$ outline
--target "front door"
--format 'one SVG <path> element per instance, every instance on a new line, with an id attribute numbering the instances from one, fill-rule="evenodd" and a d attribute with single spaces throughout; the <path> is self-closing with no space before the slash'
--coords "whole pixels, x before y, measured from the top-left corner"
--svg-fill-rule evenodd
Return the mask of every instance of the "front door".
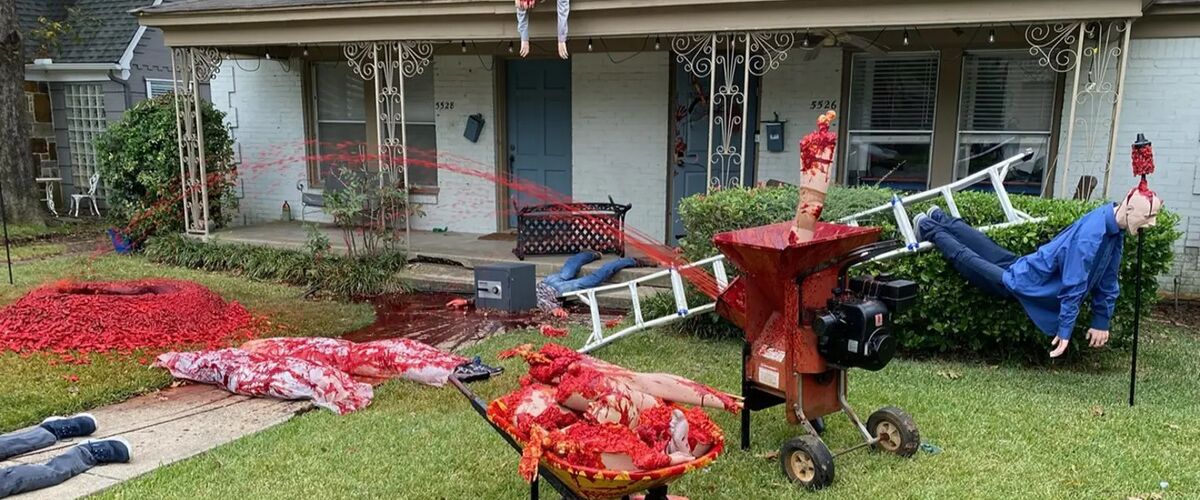
<path id="1" fill-rule="evenodd" d="M 712 174 L 714 179 L 708 178 L 708 162 L 710 158 L 708 149 L 710 82 L 710 77 L 697 77 L 684 69 L 683 64 L 673 64 L 674 77 L 672 121 L 675 136 L 672 141 L 674 163 L 671 169 L 671 229 L 667 243 L 674 244 L 687 233 L 678 211 L 680 201 L 689 196 L 706 193 L 708 184 L 718 182 L 722 187 L 736 182 L 740 185 L 752 186 L 756 178 L 756 160 L 755 137 L 758 121 L 759 91 L 759 77 L 751 76 L 748 93 L 748 111 L 751 128 L 746 138 L 750 148 L 744 155 L 745 169 L 745 180 L 735 181 L 739 173 L 735 164 L 729 172 L 721 172 L 715 164 Z M 742 131 L 740 123 L 732 129 L 731 144 L 741 150 Z M 721 145 L 723 132 L 719 125 L 713 125 L 713 148 Z M 723 116 L 722 111 L 717 109 L 718 116 Z M 739 67 L 736 74 L 742 74 Z"/>
<path id="2" fill-rule="evenodd" d="M 532 195 L 521 188 L 530 184 L 545 187 L 565 200 L 572 195 L 571 112 L 571 73 L 569 60 L 553 59 L 514 60 L 507 62 L 507 131 L 509 174 L 518 181 L 516 187 L 510 188 L 510 206 L 503 208 L 510 213 L 509 226 L 516 227 L 516 216 L 512 204 L 520 207 L 548 203 L 544 200 Z"/>

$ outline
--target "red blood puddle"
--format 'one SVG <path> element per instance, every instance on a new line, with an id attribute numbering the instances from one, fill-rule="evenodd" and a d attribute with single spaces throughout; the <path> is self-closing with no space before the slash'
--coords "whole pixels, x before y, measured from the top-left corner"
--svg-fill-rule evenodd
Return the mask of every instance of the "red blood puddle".
<path id="1" fill-rule="evenodd" d="M 510 330 L 535 328 L 544 323 L 562 325 L 563 321 L 537 310 L 513 313 L 493 310 L 478 310 L 472 305 L 462 308 L 447 308 L 447 304 L 454 300 L 467 297 L 462 295 L 432 292 L 383 295 L 370 300 L 376 311 L 376 321 L 371 325 L 342 336 L 346 339 L 357 342 L 363 342 L 391 338 L 405 338 L 419 341 L 446 350 L 453 350 Z M 572 304 L 566 308 L 573 314 L 570 320 L 577 323 L 589 321 L 586 308 L 579 304 Z M 602 311 L 602 318 L 608 319 L 617 316 L 607 311 Z"/>
<path id="2" fill-rule="evenodd" d="M 22 353 L 42 352 L 73 355 L 84 361 L 88 353 L 155 351 L 188 347 L 217 348 L 235 344 L 254 336 L 260 324 L 238 302 L 227 302 L 214 292 L 196 282 L 154 279 L 118 282 L 59 282 L 42 286 L 0 311 L 0 350 Z"/>

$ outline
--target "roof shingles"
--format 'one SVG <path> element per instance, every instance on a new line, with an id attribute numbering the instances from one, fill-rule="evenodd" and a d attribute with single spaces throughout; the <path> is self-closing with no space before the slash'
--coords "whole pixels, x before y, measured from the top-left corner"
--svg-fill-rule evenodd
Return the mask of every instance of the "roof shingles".
<path id="1" fill-rule="evenodd" d="M 78 7 L 84 20 L 77 32 L 64 38 L 57 53 L 51 55 L 55 62 L 66 63 L 114 63 L 118 62 L 138 29 L 138 19 L 130 14 L 131 10 L 152 5 L 154 0 L 16 0 L 22 29 L 26 33 L 38 26 L 38 17 L 61 20 L 67 17 L 67 8 Z M 35 55 L 36 45 L 26 36 L 26 57 L 32 59 Z"/>

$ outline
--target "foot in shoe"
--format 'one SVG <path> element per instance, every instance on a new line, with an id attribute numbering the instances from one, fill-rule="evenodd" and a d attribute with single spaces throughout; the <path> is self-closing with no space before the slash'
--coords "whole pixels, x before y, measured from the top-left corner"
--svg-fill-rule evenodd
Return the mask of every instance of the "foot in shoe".
<path id="1" fill-rule="evenodd" d="M 86 413 L 80 413 L 69 417 L 57 416 L 52 416 L 47 418 L 41 422 L 40 426 L 53 434 L 59 440 L 90 435 L 97 429 L 97 421 L 93 415 Z"/>
<path id="2" fill-rule="evenodd" d="M 98 463 L 104 464 L 111 463 L 127 463 L 131 460 L 132 454 L 132 446 L 126 439 L 119 437 L 113 437 L 104 439 L 88 440 L 78 445 L 89 450 Z"/>
<path id="3" fill-rule="evenodd" d="M 637 257 L 633 259 L 635 263 L 635 267 L 648 267 L 652 268 L 654 267 L 658 267 L 658 263 L 656 261 L 646 258 Z"/>
<path id="4" fill-rule="evenodd" d="M 915 238 L 919 242 L 924 241 L 923 231 L 921 229 L 921 223 L 930 218 L 926 213 L 916 213 L 911 222 Z"/>
<path id="5" fill-rule="evenodd" d="M 941 216 L 944 215 L 944 212 L 938 205 L 934 204 L 929 207 L 925 212 L 925 214 L 934 220 L 940 220 Z"/>

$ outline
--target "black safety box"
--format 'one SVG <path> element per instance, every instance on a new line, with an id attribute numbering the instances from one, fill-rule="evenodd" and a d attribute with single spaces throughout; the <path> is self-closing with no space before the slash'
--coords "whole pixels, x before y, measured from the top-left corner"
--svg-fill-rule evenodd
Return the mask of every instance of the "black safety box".
<path id="1" fill-rule="evenodd" d="M 476 287 L 475 304 L 477 309 L 489 309 L 507 311 L 525 311 L 536 307 L 536 274 L 534 265 L 525 263 L 495 263 L 475 266 L 474 273 Z"/>

